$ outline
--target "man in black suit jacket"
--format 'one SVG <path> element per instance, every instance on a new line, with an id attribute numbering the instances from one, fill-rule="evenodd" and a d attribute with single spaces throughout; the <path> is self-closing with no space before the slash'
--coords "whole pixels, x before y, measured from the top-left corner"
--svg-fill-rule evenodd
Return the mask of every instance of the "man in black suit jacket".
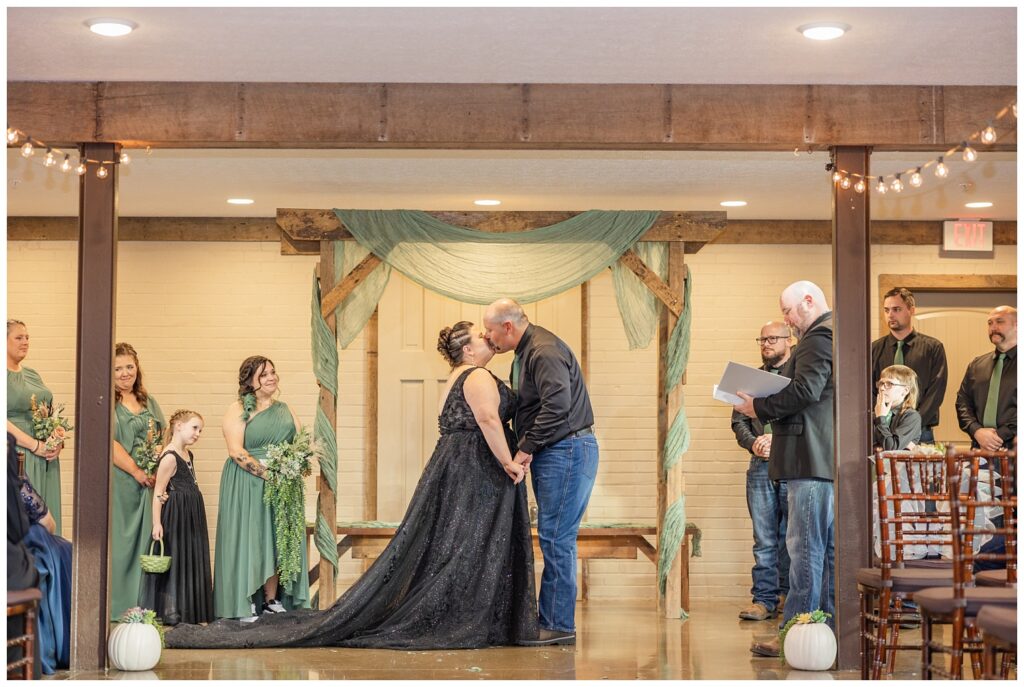
<path id="1" fill-rule="evenodd" d="M 741 392 L 744 403 L 734 408 L 742 414 L 772 424 L 773 434 L 769 460 L 769 478 L 787 482 L 788 516 L 787 547 L 790 558 L 790 588 L 784 610 L 783 625 L 796 615 L 819 609 L 834 614 L 834 529 L 833 482 L 834 478 L 833 343 L 832 315 L 821 288 L 809 281 L 799 281 L 787 287 L 779 298 L 784 321 L 801 339 L 781 374 L 793 380 L 781 392 L 756 400 Z M 778 637 L 769 641 L 756 643 L 750 648 L 756 655 L 777 656 L 779 652 Z"/>

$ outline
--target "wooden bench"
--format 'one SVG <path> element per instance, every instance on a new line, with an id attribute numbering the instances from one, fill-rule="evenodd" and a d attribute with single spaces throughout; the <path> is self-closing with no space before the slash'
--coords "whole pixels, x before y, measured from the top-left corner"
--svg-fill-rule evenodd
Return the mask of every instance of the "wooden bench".
<path id="1" fill-rule="evenodd" d="M 645 538 L 657 536 L 656 528 L 651 526 L 592 523 L 582 523 L 577 540 L 577 557 L 582 561 L 581 590 L 583 598 L 587 600 L 589 593 L 589 561 L 595 559 L 636 560 L 638 552 L 642 553 L 657 567 L 657 548 Z M 354 559 L 376 559 L 396 533 L 397 523 L 374 522 L 337 522 L 336 533 L 340 537 L 337 547 L 339 558 L 348 551 Z M 694 554 L 699 556 L 700 528 L 688 522 L 681 549 L 681 594 L 684 608 L 689 608 L 689 559 L 691 555 L 691 539 L 693 543 Z M 535 560 L 542 559 L 537 537 L 537 529 L 532 528 Z M 310 586 L 319 578 L 319 566 L 314 566 L 309 572 Z M 313 524 L 307 522 L 307 537 L 312 551 Z"/>
<path id="2" fill-rule="evenodd" d="M 42 597 L 39 588 L 30 588 L 22 590 L 7 590 L 7 618 L 23 616 L 23 631 L 21 635 L 7 638 L 7 645 L 8 649 L 19 645 L 22 649 L 21 658 L 7 662 L 7 671 L 9 678 L 12 673 L 20 674 L 20 679 L 29 680 L 33 679 L 34 665 L 34 657 L 37 627 L 36 619 L 38 611 L 38 606 Z"/>

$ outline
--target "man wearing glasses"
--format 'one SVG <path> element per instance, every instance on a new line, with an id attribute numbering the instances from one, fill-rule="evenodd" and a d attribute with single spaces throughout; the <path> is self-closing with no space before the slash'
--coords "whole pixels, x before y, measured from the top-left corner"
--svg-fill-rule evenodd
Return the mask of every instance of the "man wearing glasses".
<path id="1" fill-rule="evenodd" d="M 916 310 L 914 294 L 906 288 L 896 287 L 885 293 L 883 297 L 883 310 L 889 330 L 888 334 L 874 341 L 871 349 L 872 371 L 872 383 L 877 402 L 877 384 L 883 370 L 892 365 L 904 365 L 911 368 L 917 374 L 919 393 L 917 410 L 921 416 L 922 428 L 920 443 L 934 443 L 933 429 L 939 422 L 939 410 L 944 398 L 948 379 L 947 360 L 943 345 L 939 340 L 914 330 L 911 322 Z"/>
<path id="2" fill-rule="evenodd" d="M 786 482 L 771 481 L 768 474 L 768 460 L 771 448 L 772 430 L 770 422 L 765 423 L 734 410 L 732 414 L 732 429 L 740 446 L 750 452 L 751 456 L 746 476 L 746 495 L 748 510 L 752 521 L 754 566 L 752 572 L 751 604 L 738 614 L 741 619 L 761 621 L 776 617 L 788 592 L 790 559 L 786 548 L 787 506 Z M 760 369 L 777 374 L 790 357 L 792 340 L 788 326 L 781 322 L 773 321 L 763 326 L 756 340 L 763 364 Z"/>

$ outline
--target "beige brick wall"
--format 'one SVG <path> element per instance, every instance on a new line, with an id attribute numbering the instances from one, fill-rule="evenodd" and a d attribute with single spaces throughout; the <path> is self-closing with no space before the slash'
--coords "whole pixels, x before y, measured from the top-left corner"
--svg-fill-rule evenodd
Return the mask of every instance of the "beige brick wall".
<path id="1" fill-rule="evenodd" d="M 214 538 L 219 478 L 225 455 L 219 422 L 234 393 L 238 363 L 247 355 L 260 352 L 274 359 L 282 378 L 282 396 L 308 425 L 312 422 L 317 394 L 309 354 L 309 302 L 313 257 L 282 257 L 275 243 L 124 243 L 120 245 L 117 339 L 132 342 L 140 352 L 147 385 L 168 413 L 181 406 L 193 407 L 207 417 L 206 431 L 196 450 L 198 472 Z M 751 538 L 744 494 L 747 454 L 737 447 L 729 426 L 729 408 L 710 399 L 710 391 L 727 359 L 758 363 L 758 352 L 752 340 L 763 322 L 778 316 L 777 295 L 791 281 L 807 277 L 831 292 L 831 252 L 829 246 L 710 245 L 687 259 L 694 277 L 693 349 L 687 376 L 686 405 L 694 438 L 684 463 L 687 487 L 687 518 L 704 529 L 704 557 L 691 561 L 691 594 L 704 598 L 743 598 L 750 586 Z M 602 463 L 587 519 L 594 521 L 653 521 L 655 517 L 655 351 L 629 351 L 617 313 L 610 277 L 606 274 L 592 281 L 591 388 L 602 449 Z M 73 409 L 76 245 L 69 242 L 12 242 L 8 244 L 8 314 L 28 321 L 33 345 L 27 364 L 39 370 L 58 398 Z M 362 518 L 363 341 L 359 338 L 341 355 L 341 401 L 339 409 L 339 518 Z M 1016 273 L 1016 247 L 998 246 L 994 260 L 939 260 L 936 247 L 878 246 L 872 250 L 873 273 Z M 596 598 L 651 596 L 654 588 L 654 568 L 645 558 L 637 561 L 595 561 L 591 567 L 591 595 Z M 73 445 L 63 456 L 65 536 L 71 535 Z M 360 564 L 344 563 L 340 582 L 346 586 L 361 572 Z M 311 515 L 315 500 L 311 494 L 306 512 Z M 872 327 L 877 320 L 877 304 L 873 306 Z"/>

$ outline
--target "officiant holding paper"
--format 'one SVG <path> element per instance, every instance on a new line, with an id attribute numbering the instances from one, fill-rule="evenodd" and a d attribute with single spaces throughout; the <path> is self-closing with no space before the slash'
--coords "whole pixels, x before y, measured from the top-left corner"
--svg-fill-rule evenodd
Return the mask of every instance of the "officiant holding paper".
<path id="1" fill-rule="evenodd" d="M 834 528 L 833 483 L 834 478 L 833 357 L 832 313 L 820 288 L 808 280 L 789 285 L 780 296 L 780 308 L 785 322 L 801 339 L 780 373 L 793 381 L 777 393 L 755 399 L 739 390 L 738 395 L 745 400 L 734 408 L 745 416 L 771 423 L 773 432 L 769 461 L 769 478 L 787 481 L 788 520 L 787 547 L 790 557 L 790 589 L 784 609 L 783 624 L 795 615 L 821 609 L 829 613 L 834 612 Z M 776 636 L 767 641 L 754 643 L 753 653 L 768 656 L 779 655 L 779 640 Z"/>

